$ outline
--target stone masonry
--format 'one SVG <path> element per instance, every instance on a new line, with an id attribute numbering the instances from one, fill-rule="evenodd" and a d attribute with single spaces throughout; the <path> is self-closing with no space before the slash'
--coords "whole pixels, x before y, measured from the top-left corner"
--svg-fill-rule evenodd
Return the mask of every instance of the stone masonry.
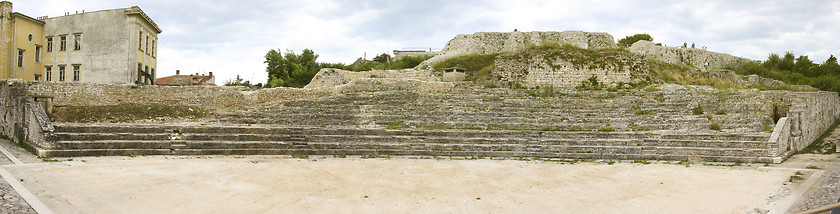
<path id="1" fill-rule="evenodd" d="M 583 48 L 591 48 L 591 49 L 612 47 L 616 46 L 611 34 L 599 32 L 565 31 L 560 32 L 516 32 L 480 32 L 472 34 L 462 34 L 458 35 L 447 43 L 441 53 L 432 58 L 421 63 L 416 68 L 423 69 L 452 57 L 471 54 L 485 54 L 507 52 L 511 52 L 532 45 L 538 45 L 546 41 L 570 44 Z"/>
<path id="2" fill-rule="evenodd" d="M 580 54 L 587 51 L 572 51 L 568 50 L 556 51 L 549 51 L 523 50 L 497 56 L 495 62 L 495 67 L 492 71 L 493 75 L 499 76 L 504 80 L 512 82 L 522 82 L 527 87 L 532 88 L 542 86 L 552 86 L 556 88 L 572 88 L 580 86 L 590 78 L 594 76 L 599 84 L 603 84 L 607 86 L 614 86 L 620 83 L 637 83 L 650 77 L 650 70 L 646 64 L 644 58 L 635 54 L 623 51 L 603 50 L 598 51 L 598 59 L 585 62 L 577 62 L 575 58 L 586 57 Z"/>
<path id="3" fill-rule="evenodd" d="M 632 52 L 640 54 L 652 59 L 658 59 L 670 63 L 683 64 L 706 70 L 707 69 L 721 68 L 728 65 L 738 65 L 750 62 L 751 60 L 746 58 L 738 57 L 727 54 L 714 52 L 695 48 L 684 48 L 657 46 L 653 42 L 642 40 L 633 44 L 629 49 Z M 710 66 L 704 66 L 707 61 Z"/>

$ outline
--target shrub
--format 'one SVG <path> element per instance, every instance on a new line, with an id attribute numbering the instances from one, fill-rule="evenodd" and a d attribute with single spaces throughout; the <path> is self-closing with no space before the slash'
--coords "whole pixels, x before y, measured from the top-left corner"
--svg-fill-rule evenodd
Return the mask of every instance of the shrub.
<path id="1" fill-rule="evenodd" d="M 712 130 L 720 131 L 721 129 L 720 125 L 715 121 L 711 121 L 710 128 Z"/>
<path id="2" fill-rule="evenodd" d="M 384 128 L 389 129 L 400 129 L 409 128 L 409 126 L 403 122 L 401 121 L 395 121 L 390 123 Z"/>
<path id="3" fill-rule="evenodd" d="M 653 41 L 653 38 L 648 34 L 645 33 L 641 34 L 637 34 L 630 36 L 628 36 L 618 41 L 618 45 L 622 47 L 628 47 L 636 42 L 641 41 L 639 40 Z"/>
<path id="4" fill-rule="evenodd" d="M 465 68 L 466 80 L 477 81 L 481 81 L 490 79 L 490 74 L 495 65 L 495 57 L 503 53 L 493 53 L 491 54 L 475 54 L 453 57 L 441 62 L 434 64 L 433 67 L 435 71 L 441 71 L 445 68 L 454 67 Z"/>
<path id="5" fill-rule="evenodd" d="M 636 110 L 635 113 L 637 115 L 651 115 L 653 114 L 649 111 L 641 110 Z"/>
<path id="6" fill-rule="evenodd" d="M 702 115 L 704 112 L 703 108 L 699 105 L 692 110 L 693 115 Z"/>
<path id="7" fill-rule="evenodd" d="M 761 63 L 755 62 L 748 63 L 738 66 L 727 66 L 727 68 L 734 70 L 737 74 L 746 75 L 755 74 L 763 77 L 775 79 L 793 85 L 808 85 L 826 91 L 840 92 L 840 65 L 837 64 L 837 59 L 833 55 L 822 64 L 817 64 L 813 62 L 805 55 L 797 57 L 791 52 L 786 52 L 783 58 L 776 54 L 769 54 L 768 59 Z M 767 88 L 777 90 L 788 90 L 791 88 Z"/>
<path id="8" fill-rule="evenodd" d="M 726 89 L 735 88 L 739 89 L 743 87 L 732 80 L 711 75 L 707 73 L 692 73 L 690 70 L 694 68 L 665 62 L 659 60 L 649 59 L 647 62 L 653 74 L 664 82 L 669 83 L 683 85 L 705 85 L 713 87 L 717 89 Z"/>

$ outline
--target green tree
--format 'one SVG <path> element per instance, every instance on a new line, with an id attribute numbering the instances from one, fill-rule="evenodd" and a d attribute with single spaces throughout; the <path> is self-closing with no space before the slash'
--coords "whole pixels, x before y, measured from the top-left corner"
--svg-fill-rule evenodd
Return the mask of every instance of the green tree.
<path id="1" fill-rule="evenodd" d="M 797 57 L 794 64 L 793 71 L 804 75 L 810 77 L 814 77 L 819 76 L 819 73 L 817 69 L 811 69 L 814 65 L 813 61 L 811 61 L 806 55 L 802 55 L 798 57 Z"/>
<path id="2" fill-rule="evenodd" d="M 649 34 L 643 33 L 645 34 L 637 34 L 630 36 L 628 36 L 618 41 L 619 46 L 624 47 L 628 47 L 637 42 L 638 41 L 642 40 L 653 41 L 653 36 L 652 38 Z"/>
<path id="3" fill-rule="evenodd" d="M 380 63 L 384 63 L 382 64 L 389 62 L 391 60 L 391 56 L 390 55 L 386 53 L 383 53 L 373 58 L 374 59 L 372 60 Z"/>
<path id="4" fill-rule="evenodd" d="M 793 71 L 793 68 L 795 64 L 795 58 L 794 54 L 790 52 L 786 52 L 784 56 L 781 60 L 776 67 L 778 70 Z"/>
<path id="5" fill-rule="evenodd" d="M 823 63 L 819 66 L 820 73 L 823 75 L 840 75 L 840 65 L 838 65 L 837 59 L 834 55 L 830 55 L 830 57 Z"/>
<path id="6" fill-rule="evenodd" d="M 304 49 L 301 54 L 297 55 L 291 50 L 286 50 L 286 53 L 281 54 L 279 49 L 275 50 L 271 50 L 266 54 L 264 63 L 267 63 L 268 82 L 267 86 L 272 87 L 284 86 L 287 87 L 302 87 L 308 84 L 320 69 L 320 65 L 316 61 L 319 56 L 309 49 Z"/>
<path id="7" fill-rule="evenodd" d="M 343 69 L 347 66 L 343 63 L 339 63 L 341 62 L 337 63 L 319 63 L 319 67 L 322 68 L 330 68 Z"/>
<path id="8" fill-rule="evenodd" d="M 764 67 L 770 70 L 777 70 L 779 65 L 781 62 L 782 61 L 780 56 L 779 55 L 775 53 L 772 53 L 768 55 L 768 59 L 763 63 L 762 64 Z"/>

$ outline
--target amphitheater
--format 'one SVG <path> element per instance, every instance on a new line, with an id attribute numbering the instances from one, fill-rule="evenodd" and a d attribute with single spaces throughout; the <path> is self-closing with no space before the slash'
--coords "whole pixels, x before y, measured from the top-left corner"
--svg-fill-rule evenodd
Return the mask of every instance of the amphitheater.
<path id="1" fill-rule="evenodd" d="M 784 84 L 754 76 L 740 76 L 717 69 L 730 64 L 745 63 L 748 59 L 709 51 L 656 46 L 646 41 L 638 42 L 622 53 L 589 60 L 605 62 L 597 65 L 556 55 L 522 52 L 523 47 L 548 41 L 574 45 L 587 50 L 616 49 L 613 37 L 607 33 L 566 32 L 518 32 L 460 35 L 450 41 L 440 54 L 413 69 L 354 72 L 323 68 L 305 88 L 273 88 L 250 91 L 243 87 L 178 87 L 41 82 L 5 80 L 0 89 L 4 116 L 0 132 L 18 142 L 23 142 L 41 157 L 132 155 L 368 155 L 415 156 L 515 157 L 630 160 L 637 159 L 779 163 L 820 136 L 840 114 L 838 95 L 832 92 L 743 89 L 718 89 L 707 86 L 666 84 L 656 80 L 645 61 L 653 59 L 669 63 L 681 63 L 697 72 L 707 72 L 735 80 L 744 86 Z M 213 111 L 211 118 L 123 123 L 71 123 L 50 121 L 49 112 L 54 106 L 93 106 L 126 104 L 130 103 L 195 106 Z M 430 65 L 458 55 L 505 52 L 497 58 L 490 87 L 467 81 L 445 82 Z M 658 83 L 647 87 L 612 90 L 579 90 L 579 86 L 589 78 L 595 78 L 604 86 L 614 86 L 649 80 Z"/>

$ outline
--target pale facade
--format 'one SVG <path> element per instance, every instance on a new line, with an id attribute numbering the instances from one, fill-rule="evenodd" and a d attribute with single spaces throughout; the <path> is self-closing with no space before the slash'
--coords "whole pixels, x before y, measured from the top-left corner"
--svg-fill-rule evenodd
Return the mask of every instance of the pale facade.
<path id="1" fill-rule="evenodd" d="M 154 84 L 156 73 L 158 35 L 162 30 L 138 7 L 69 14 L 58 17 L 33 19 L 18 13 L 12 13 L 11 2 L 1 1 L 4 16 L 9 13 L 12 18 L 9 24 L 3 18 L 3 42 L 12 41 L 13 48 L 3 48 L 2 58 L 15 57 L 19 49 L 24 51 L 24 64 L 22 68 L 16 67 L 16 61 L 7 66 L 7 62 L 0 63 L 1 78 L 15 78 L 27 80 L 108 83 L 124 84 L 129 83 Z M 12 31 L 7 34 L 7 25 L 12 25 Z M 33 41 L 28 41 L 29 33 L 34 37 Z"/>

